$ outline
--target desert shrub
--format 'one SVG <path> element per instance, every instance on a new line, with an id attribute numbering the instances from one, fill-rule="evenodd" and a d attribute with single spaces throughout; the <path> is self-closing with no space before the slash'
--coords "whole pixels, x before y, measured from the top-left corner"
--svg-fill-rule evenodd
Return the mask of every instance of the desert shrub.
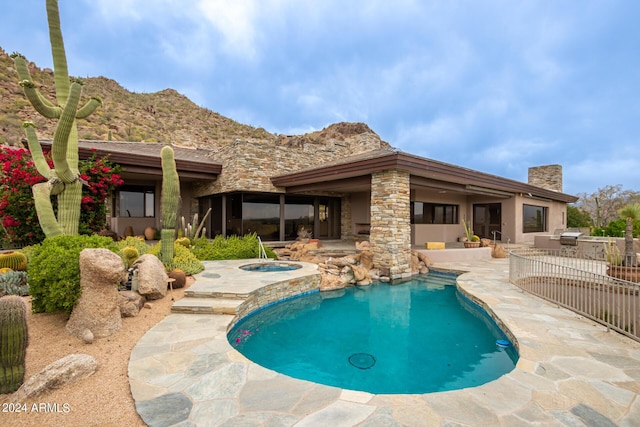
<path id="1" fill-rule="evenodd" d="M 139 256 L 150 252 L 151 246 L 144 240 L 140 238 L 132 236 L 129 236 L 124 239 L 120 240 L 116 242 L 116 247 L 121 250 L 127 247 L 133 247 L 137 249 Z"/>
<path id="2" fill-rule="evenodd" d="M 191 275 L 196 274 L 204 270 L 204 266 L 200 260 L 191 252 L 191 250 L 178 243 L 174 243 L 174 256 L 169 263 L 165 264 L 165 268 L 169 271 L 176 269 L 179 269 L 184 271 L 186 275 Z M 161 242 L 159 242 L 152 247 L 149 253 L 153 254 L 157 256 L 159 255 L 161 248 Z"/>
<path id="3" fill-rule="evenodd" d="M 95 235 L 80 235 L 74 236 L 62 235 L 45 239 L 41 244 L 34 247 L 27 270 L 29 281 L 33 312 L 55 312 L 62 311 L 70 313 L 77 302 L 81 292 L 80 283 L 79 253 L 86 248 L 107 248 L 117 254 L 118 250 L 111 238 Z"/>
<path id="4" fill-rule="evenodd" d="M 215 260 L 238 259 L 250 259 L 259 257 L 259 242 L 256 234 L 254 233 L 243 236 L 245 237 L 231 236 L 226 238 L 220 235 L 212 240 L 204 238 L 195 239 L 192 245 L 191 249 L 195 256 L 200 260 Z M 265 251 L 268 258 L 278 258 L 271 248 L 265 247 Z"/>

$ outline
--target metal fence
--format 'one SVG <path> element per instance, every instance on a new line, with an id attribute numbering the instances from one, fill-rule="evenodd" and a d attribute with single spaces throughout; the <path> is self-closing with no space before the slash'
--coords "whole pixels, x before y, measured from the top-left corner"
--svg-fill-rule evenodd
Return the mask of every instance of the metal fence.
<path id="1" fill-rule="evenodd" d="M 510 261 L 509 278 L 510 282 L 528 292 L 564 307 L 600 323 L 635 340 L 640 341 L 640 285 L 631 280 L 637 281 L 640 276 L 640 267 L 610 266 L 601 253 L 583 253 L 579 251 L 555 250 L 529 248 L 510 251 Z M 613 276 L 623 277 L 630 280 L 624 280 Z"/>

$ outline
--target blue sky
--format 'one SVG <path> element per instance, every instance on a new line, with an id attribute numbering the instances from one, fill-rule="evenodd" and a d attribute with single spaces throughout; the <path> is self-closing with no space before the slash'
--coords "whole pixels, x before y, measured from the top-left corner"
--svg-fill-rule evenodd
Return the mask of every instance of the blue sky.
<path id="1" fill-rule="evenodd" d="M 199 104 L 234 120 L 276 133 L 301 135 L 341 121 L 364 122 L 393 146 L 410 153 L 526 182 L 529 166 L 562 164 L 564 173 L 564 193 L 591 193 L 607 185 L 622 185 L 624 189 L 640 191 L 640 31 L 636 21 L 640 14 L 640 2 L 633 0 L 487 1 L 371 0 L 232 0 L 61 0 L 60 11 L 70 73 L 79 77 L 105 75 L 134 92 L 152 92 L 172 87 Z M 0 17 L 0 46 L 10 53 L 16 50 L 43 68 L 51 65 L 44 0 L 3 1 Z"/>

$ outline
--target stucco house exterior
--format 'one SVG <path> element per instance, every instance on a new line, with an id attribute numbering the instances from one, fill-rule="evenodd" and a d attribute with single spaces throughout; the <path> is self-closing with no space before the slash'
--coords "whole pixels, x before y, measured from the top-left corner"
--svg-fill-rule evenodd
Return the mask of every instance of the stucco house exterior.
<path id="1" fill-rule="evenodd" d="M 237 141 L 223 146 L 192 148 L 173 146 L 181 183 L 182 215 L 186 217 L 213 209 L 206 225 L 208 236 L 256 233 L 265 241 L 283 242 L 295 240 L 298 230 L 303 226 L 319 239 L 369 239 L 373 245 L 375 263 L 392 277 L 401 277 L 410 272 L 411 246 L 433 241 L 452 242 L 464 236 L 462 219 L 471 220 L 476 235 L 503 242 L 520 243 L 533 242 L 536 235 L 547 234 L 566 227 L 566 204 L 577 201 L 577 197 L 562 193 L 562 170 L 560 164 L 529 168 L 529 183 L 524 183 L 398 151 L 382 140 L 363 123 L 341 123 L 324 129 L 321 137 L 296 137 L 276 136 L 273 141 Z M 95 152 L 122 166 L 125 185 L 114 195 L 111 212 L 111 229 L 120 234 L 130 225 L 138 235 L 147 227 L 161 228 L 160 201 L 161 183 L 160 150 L 164 144 L 102 141 L 80 141 L 80 158 L 88 157 Z"/>

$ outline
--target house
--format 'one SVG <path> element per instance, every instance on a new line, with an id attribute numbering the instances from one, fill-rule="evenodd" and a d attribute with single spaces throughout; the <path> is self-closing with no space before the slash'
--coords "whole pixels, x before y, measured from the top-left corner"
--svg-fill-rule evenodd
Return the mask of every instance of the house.
<path id="1" fill-rule="evenodd" d="M 464 235 L 461 220 L 471 220 L 476 235 L 503 242 L 533 243 L 535 236 L 566 227 L 566 204 L 577 201 L 577 197 L 562 193 L 562 170 L 560 164 L 529 168 L 529 183 L 524 183 L 398 151 L 382 140 L 363 123 L 341 123 L 327 127 L 317 135 L 297 137 L 275 136 L 273 141 L 240 141 L 213 148 L 187 148 L 174 146 L 176 163 L 181 182 L 182 215 L 188 218 L 195 212 L 202 214 L 210 207 L 212 212 L 206 223 L 207 236 L 256 233 L 265 241 L 290 241 L 296 239 L 299 228 L 304 227 L 319 239 L 368 239 L 373 243 L 375 263 L 381 268 L 387 269 L 391 277 L 402 277 L 410 271 L 411 245 L 423 245 L 429 241 L 454 242 Z M 130 225 L 138 235 L 148 226 L 161 228 L 159 211 L 161 186 L 160 150 L 163 144 L 101 141 L 80 141 L 80 158 L 89 156 L 96 151 L 100 155 L 109 154 L 110 160 L 122 166 L 125 184 L 114 197 L 111 215 L 111 228 L 120 234 Z"/>

